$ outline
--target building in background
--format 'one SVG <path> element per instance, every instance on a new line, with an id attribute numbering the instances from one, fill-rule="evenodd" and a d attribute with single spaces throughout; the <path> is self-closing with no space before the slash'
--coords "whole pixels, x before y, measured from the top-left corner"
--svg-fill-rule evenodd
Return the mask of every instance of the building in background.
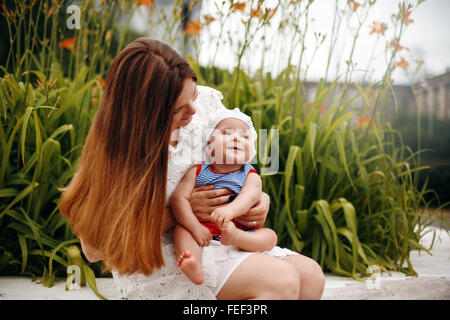
<path id="1" fill-rule="evenodd" d="M 421 114 L 429 118 L 429 124 L 432 124 L 433 118 L 444 120 L 450 120 L 450 67 L 445 73 L 416 84 L 412 87 L 409 85 L 393 85 L 390 94 L 390 106 L 391 110 L 395 110 L 395 103 L 397 108 L 396 112 L 397 116 L 408 114 L 416 113 L 419 105 Z M 313 101 L 316 93 L 318 82 L 308 81 L 304 83 L 304 93 L 306 101 Z M 346 96 L 353 97 L 358 94 L 358 89 L 353 85 L 349 85 Z M 327 110 L 336 97 L 328 97 L 325 102 L 324 106 Z M 364 102 L 363 98 L 355 100 L 355 104 L 362 106 Z M 343 85 L 338 83 L 336 86 L 336 92 L 340 92 Z M 413 87 L 416 94 L 416 99 L 414 98 Z M 395 100 L 392 94 L 392 91 L 395 95 Z"/>
<path id="2" fill-rule="evenodd" d="M 421 114 L 434 115 L 441 120 L 450 119 L 450 67 L 445 73 L 429 79 L 422 83 L 417 84 L 415 87 L 418 102 L 421 107 L 420 111 Z"/>

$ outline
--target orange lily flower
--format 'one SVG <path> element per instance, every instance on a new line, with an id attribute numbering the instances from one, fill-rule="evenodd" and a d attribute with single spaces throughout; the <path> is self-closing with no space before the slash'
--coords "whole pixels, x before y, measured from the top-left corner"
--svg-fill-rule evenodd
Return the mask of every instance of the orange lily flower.
<path id="1" fill-rule="evenodd" d="M 371 119 L 368 117 L 360 118 L 362 117 L 357 117 L 357 123 L 360 128 L 367 128 L 365 127 L 369 126 Z"/>
<path id="2" fill-rule="evenodd" d="M 368 35 L 370 35 L 374 33 L 380 34 L 384 35 L 384 31 L 387 29 L 387 25 L 385 23 L 373 21 L 372 28 Z"/>
<path id="3" fill-rule="evenodd" d="M 153 1 L 151 0 L 137 0 L 136 3 L 137 6 L 144 6 L 149 7 L 154 5 Z"/>
<path id="4" fill-rule="evenodd" d="M 103 89 L 104 87 L 105 89 L 106 83 L 106 79 L 104 78 L 96 77 L 96 80 L 99 81 Z"/>
<path id="5" fill-rule="evenodd" d="M 205 21 L 205 25 L 207 25 L 216 20 L 217 19 L 212 16 L 208 15 L 204 15 L 203 18 Z"/>
<path id="6" fill-rule="evenodd" d="M 348 4 L 352 4 L 353 6 L 353 10 L 354 12 L 358 9 L 357 8 L 361 6 L 361 4 L 353 0 L 348 0 Z"/>
<path id="7" fill-rule="evenodd" d="M 8 10 L 4 4 L 1 4 L 2 9 L 4 12 L 7 18 L 11 18 L 12 14 L 12 11 L 8 11 Z"/>
<path id="8" fill-rule="evenodd" d="M 199 34 L 202 27 L 200 23 L 197 21 L 191 21 L 187 22 L 184 32 L 187 34 L 193 35 L 197 35 Z"/>
<path id="9" fill-rule="evenodd" d="M 242 11 L 240 12 L 244 12 L 246 4 L 245 2 L 237 2 L 239 3 L 235 3 L 232 7 L 232 11 L 235 12 L 237 10 Z"/>
<path id="10" fill-rule="evenodd" d="M 395 66 L 398 67 L 399 67 L 404 70 L 408 69 L 409 63 L 403 56 L 400 61 L 396 62 Z"/>
<path id="11" fill-rule="evenodd" d="M 252 9 L 251 12 L 251 16 L 255 18 L 256 18 L 260 17 L 263 13 L 262 8 L 260 7 L 256 10 L 257 9 Z"/>
<path id="12" fill-rule="evenodd" d="M 411 12 L 409 9 L 406 14 L 406 18 L 405 16 L 403 23 L 407 26 L 411 23 L 415 22 L 414 21 L 413 19 L 409 18 L 409 17 L 411 13 Z"/>
<path id="13" fill-rule="evenodd" d="M 58 43 L 58 47 L 60 48 L 64 48 L 68 50 L 72 50 L 74 46 L 76 41 L 77 41 L 77 37 L 73 37 L 64 40 Z"/>
<path id="14" fill-rule="evenodd" d="M 396 40 L 392 40 L 391 45 L 392 47 L 396 48 L 396 50 L 397 52 L 403 50 L 411 51 L 410 50 L 408 47 L 401 46 Z"/>

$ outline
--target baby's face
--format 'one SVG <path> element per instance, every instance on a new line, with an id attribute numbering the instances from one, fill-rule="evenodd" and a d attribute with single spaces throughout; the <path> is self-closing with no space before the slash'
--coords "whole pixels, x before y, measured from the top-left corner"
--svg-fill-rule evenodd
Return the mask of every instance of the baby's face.
<path id="1" fill-rule="evenodd" d="M 218 123 L 210 139 L 210 143 L 208 144 L 209 152 L 213 161 L 214 162 L 220 164 L 244 164 L 250 159 L 251 137 L 251 133 L 247 124 L 239 119 L 231 118 L 227 118 Z"/>

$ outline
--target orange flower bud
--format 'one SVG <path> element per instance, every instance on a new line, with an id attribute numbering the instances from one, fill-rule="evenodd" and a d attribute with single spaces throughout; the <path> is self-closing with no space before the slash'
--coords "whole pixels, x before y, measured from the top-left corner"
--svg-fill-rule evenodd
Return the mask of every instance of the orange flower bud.
<path id="1" fill-rule="evenodd" d="M 76 41 L 77 41 L 77 37 L 73 37 L 64 40 L 58 43 L 58 47 L 60 48 L 64 48 L 68 50 L 72 50 L 74 46 Z"/>
<path id="2" fill-rule="evenodd" d="M 184 32 L 187 34 L 192 35 L 197 35 L 199 34 L 201 29 L 202 29 L 202 25 L 197 21 L 189 21 L 186 25 Z"/>

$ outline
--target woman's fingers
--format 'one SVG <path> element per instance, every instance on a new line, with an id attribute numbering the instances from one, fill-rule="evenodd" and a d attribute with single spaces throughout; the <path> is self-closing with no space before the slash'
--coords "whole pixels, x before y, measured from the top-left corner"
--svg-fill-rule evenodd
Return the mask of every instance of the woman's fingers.
<path id="1" fill-rule="evenodd" d="M 193 211 L 197 218 L 201 220 L 210 221 L 210 214 L 218 207 L 228 204 L 229 199 L 233 192 L 228 189 L 222 188 L 223 189 L 209 190 L 214 186 L 202 186 L 196 188 L 194 192 L 191 195 L 190 203 Z"/>
<path id="2" fill-rule="evenodd" d="M 246 214 L 241 216 L 237 218 L 237 221 L 242 224 L 246 227 L 251 228 L 259 227 L 263 226 L 264 223 L 266 218 L 267 213 L 264 207 L 265 206 L 257 205 L 249 210 Z"/>
<path id="3" fill-rule="evenodd" d="M 193 192 L 206 191 L 211 190 L 215 187 L 212 185 L 205 185 L 203 186 L 195 187 L 193 191 Z"/>
<path id="4" fill-rule="evenodd" d="M 208 203 L 212 206 L 215 206 L 224 204 L 228 203 L 231 195 L 223 195 L 225 196 L 221 196 L 214 198 L 212 198 L 208 199 Z"/>
<path id="5" fill-rule="evenodd" d="M 216 217 L 216 215 L 217 215 L 215 211 L 213 211 L 210 216 L 211 217 L 211 221 L 215 221 Z"/>
<path id="6" fill-rule="evenodd" d="M 249 220 L 248 219 L 242 216 L 234 219 L 242 225 L 248 228 L 262 227 L 264 223 L 264 220 L 259 218 L 254 217 L 256 218 L 255 219 Z"/>
<path id="7" fill-rule="evenodd" d="M 205 191 L 204 192 L 205 197 L 210 198 L 215 198 L 227 195 L 229 196 L 230 195 L 234 193 L 231 190 L 224 188 L 221 189 L 217 189 L 213 190 Z"/>

